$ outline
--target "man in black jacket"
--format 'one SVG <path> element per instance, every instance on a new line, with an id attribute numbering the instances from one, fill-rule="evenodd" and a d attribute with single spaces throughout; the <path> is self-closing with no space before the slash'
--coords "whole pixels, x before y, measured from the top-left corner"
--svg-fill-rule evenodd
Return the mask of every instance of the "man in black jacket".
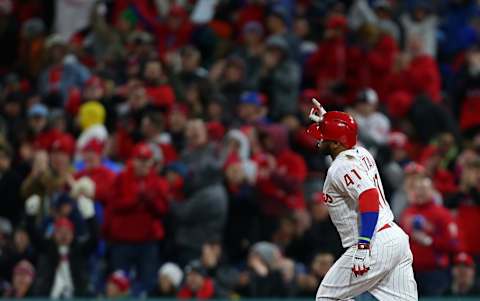
<path id="1" fill-rule="evenodd" d="M 222 176 L 220 163 L 215 153 L 213 145 L 209 144 L 207 129 L 202 120 L 196 119 L 188 122 L 186 130 L 187 148 L 180 160 L 188 169 L 188 175 L 185 180 L 185 191 L 187 198 L 184 202 L 171 202 L 171 210 L 175 226 L 174 237 L 177 251 L 175 255 L 181 264 L 185 264 L 201 256 L 203 244 L 209 241 L 215 240 L 219 241 L 222 237 L 227 215 L 228 197 L 225 189 L 221 182 Z"/>
<path id="2" fill-rule="evenodd" d="M 43 297 L 60 298 L 84 297 L 89 295 L 88 287 L 89 279 L 89 274 L 87 261 L 89 257 L 96 248 L 98 239 L 98 227 L 95 216 L 93 201 L 84 197 L 80 197 L 77 202 L 79 211 L 84 219 L 87 230 L 87 234 L 76 237 L 74 235 L 74 225 L 68 218 L 64 217 L 57 218 L 54 223 L 54 232 L 52 237 L 47 238 L 35 228 L 35 215 L 40 206 L 40 197 L 32 196 L 26 202 L 27 224 L 27 228 L 33 243 L 40 254 L 37 270 L 38 274 L 34 288 L 34 295 Z"/>

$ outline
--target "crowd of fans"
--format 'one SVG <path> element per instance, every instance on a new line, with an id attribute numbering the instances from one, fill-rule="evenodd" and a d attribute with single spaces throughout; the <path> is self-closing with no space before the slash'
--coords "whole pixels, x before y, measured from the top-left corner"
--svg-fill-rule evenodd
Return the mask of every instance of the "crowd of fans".
<path id="1" fill-rule="evenodd" d="M 139 296 L 190 298 L 239 297 L 313 297 L 321 280 L 343 250 L 337 233 L 331 222 L 320 190 L 330 160 L 317 151 L 315 142 L 305 133 L 312 96 L 317 98 L 327 110 L 348 110 L 359 124 L 359 141 L 375 155 L 390 205 L 399 224 L 409 235 L 420 296 L 457 295 L 480 295 L 475 266 L 480 263 L 480 59 L 480 7 L 477 0 L 404 1 L 262 0 L 225 1 L 194 0 L 83 0 L 0 0 L 0 113 L 0 296 L 18 298 L 36 296 L 59 298 L 98 296 L 116 297 Z"/>

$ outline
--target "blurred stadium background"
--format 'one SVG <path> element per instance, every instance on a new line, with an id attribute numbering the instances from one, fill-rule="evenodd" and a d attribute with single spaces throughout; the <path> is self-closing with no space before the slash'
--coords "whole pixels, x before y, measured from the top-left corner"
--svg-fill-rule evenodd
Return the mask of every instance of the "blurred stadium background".
<path id="1" fill-rule="evenodd" d="M 111 298 L 164 297 L 182 299 L 313 298 L 324 274 L 343 250 L 322 199 L 321 188 L 330 160 L 317 152 L 315 142 L 305 134 L 311 98 L 315 97 L 329 110 L 345 110 L 354 115 L 360 127 L 359 141 L 375 155 L 396 222 L 410 234 L 416 278 L 422 301 L 480 296 L 479 276 L 476 272 L 480 259 L 480 7 L 475 0 L 346 0 L 0 0 L 0 295 L 4 298 Z"/>

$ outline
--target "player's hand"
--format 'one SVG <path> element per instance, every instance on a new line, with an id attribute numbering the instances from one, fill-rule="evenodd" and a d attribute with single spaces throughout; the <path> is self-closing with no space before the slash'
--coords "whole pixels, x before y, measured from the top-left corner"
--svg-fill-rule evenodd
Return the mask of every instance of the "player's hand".
<path id="1" fill-rule="evenodd" d="M 369 244 L 361 243 L 360 242 L 357 246 L 353 259 L 353 264 L 352 271 L 356 277 L 361 276 L 368 272 L 370 268 L 370 248 Z"/>
<path id="2" fill-rule="evenodd" d="M 322 106 L 319 101 L 314 98 L 312 100 L 313 106 L 311 109 L 309 116 L 309 119 L 314 122 L 317 123 L 321 122 L 323 118 L 323 116 L 326 112 L 326 111 Z"/>

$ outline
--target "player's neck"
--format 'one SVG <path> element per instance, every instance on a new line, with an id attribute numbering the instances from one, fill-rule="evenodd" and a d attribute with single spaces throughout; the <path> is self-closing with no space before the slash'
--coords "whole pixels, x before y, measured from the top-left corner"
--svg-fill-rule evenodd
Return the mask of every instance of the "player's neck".
<path id="1" fill-rule="evenodd" d="M 335 160 L 338 155 L 344 151 L 348 150 L 348 149 L 342 146 L 340 146 L 337 148 L 332 149 L 331 154 L 332 160 Z"/>

